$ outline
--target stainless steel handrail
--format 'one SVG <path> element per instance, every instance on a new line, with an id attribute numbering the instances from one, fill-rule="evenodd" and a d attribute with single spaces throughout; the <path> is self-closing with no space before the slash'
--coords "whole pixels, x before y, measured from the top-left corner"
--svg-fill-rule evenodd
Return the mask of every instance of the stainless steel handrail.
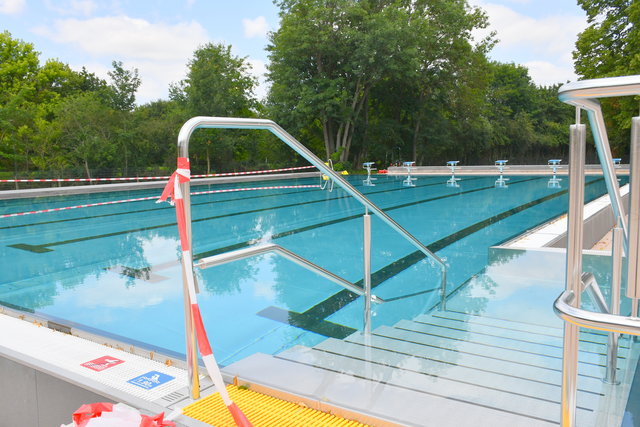
<path id="1" fill-rule="evenodd" d="M 640 335 L 640 318 L 636 317 L 628 317 L 605 313 L 598 313 L 574 307 L 572 304 L 575 298 L 574 292 L 566 290 L 554 301 L 554 310 L 561 319 L 576 326 L 581 327 L 615 333 L 621 334 Z"/>
<path id="2" fill-rule="evenodd" d="M 272 120 L 261 119 L 214 117 L 194 117 L 186 122 L 182 127 L 179 133 L 178 140 L 179 154 L 183 157 L 188 157 L 189 139 L 192 133 L 199 128 L 251 129 L 260 129 L 270 131 L 313 165 L 334 181 L 346 192 L 372 211 L 384 222 L 401 235 L 419 250 L 438 264 L 442 270 L 446 270 L 446 266 L 442 260 L 425 246 L 416 238 L 401 226 L 365 196 L 357 190 L 343 178 L 330 168 L 319 158 Z M 190 225 L 190 214 L 186 220 Z"/>
<path id="3" fill-rule="evenodd" d="M 324 174 L 328 176 L 332 183 L 336 182 L 345 192 L 353 197 L 365 207 L 365 211 L 371 210 L 384 222 L 401 235 L 427 257 L 433 260 L 441 268 L 441 291 L 446 294 L 446 264 L 418 240 L 361 193 L 352 186 L 337 173 L 281 127 L 271 120 L 246 118 L 204 117 L 200 116 L 190 119 L 181 127 L 178 137 L 178 151 L 180 157 L 189 158 L 189 141 L 192 133 L 199 128 L 243 129 L 268 130 L 308 161 Z M 189 380 L 189 392 L 192 398 L 197 398 L 199 394 L 197 383 L 198 379 L 196 351 L 196 340 L 189 305 L 190 303 L 186 283 L 183 276 L 185 307 L 185 322 L 187 354 L 187 368 Z M 184 198 L 184 208 L 187 237 L 190 245 L 192 245 L 192 229 L 190 195 L 190 181 L 179 184 Z M 187 258 L 183 262 L 193 264 L 191 246 L 184 254 Z M 370 329 L 370 325 L 365 327 L 365 332 Z M 365 313 L 365 320 L 369 317 Z"/>
<path id="4" fill-rule="evenodd" d="M 267 244 L 245 248 L 200 259 L 197 265 L 200 269 L 204 269 L 215 266 L 224 264 L 258 255 L 270 253 L 277 253 L 295 263 L 326 278 L 350 291 L 362 296 L 365 295 L 365 290 L 343 278 L 315 264 L 303 257 L 277 244 L 269 243 Z M 387 301 L 374 295 L 371 295 L 371 301 L 378 303 L 383 303 Z"/>
<path id="5" fill-rule="evenodd" d="M 597 151 L 603 170 L 603 174 L 610 198 L 616 222 L 621 226 L 625 240 L 624 245 L 627 251 L 628 228 L 624 220 L 624 211 L 616 176 L 609 142 L 601 107 L 597 98 L 636 95 L 640 94 L 640 75 L 629 76 L 595 79 L 579 81 L 566 84 L 559 88 L 558 96 L 561 101 L 587 110 Z"/>
<path id="6" fill-rule="evenodd" d="M 597 281 L 595 277 L 592 273 L 582 273 L 582 291 L 588 293 L 593 302 L 595 302 L 599 312 L 604 313 L 610 313 L 610 310 L 607 304 Z"/>
<path id="7" fill-rule="evenodd" d="M 638 298 L 640 291 L 637 287 L 636 269 L 638 258 L 638 208 L 632 205 L 629 222 L 625 222 L 623 205 L 601 107 L 598 98 L 636 95 L 640 94 L 640 75 L 586 80 L 562 85 L 558 95 L 560 100 L 576 107 L 576 125 L 571 126 L 570 156 L 577 155 L 570 160 L 570 180 L 566 289 L 553 306 L 560 317 L 566 321 L 564 327 L 562 400 L 561 422 L 563 427 L 574 427 L 575 421 L 577 384 L 578 326 L 612 332 L 609 337 L 607 381 L 615 384 L 615 363 L 617 356 L 617 333 L 640 334 L 640 319 L 617 316 L 619 301 L 619 281 L 623 248 L 629 260 L 628 294 L 633 300 L 632 316 L 636 315 Z M 576 286 L 582 272 L 582 221 L 584 182 L 584 129 L 580 122 L 580 108 L 587 112 L 617 227 L 614 231 L 617 242 L 612 254 L 613 268 L 612 298 L 609 313 L 593 313 L 580 309 L 580 289 Z M 631 176 L 631 201 L 640 199 L 640 183 Z M 631 169 L 640 170 L 639 160 L 632 150 L 631 159 Z M 640 145 L 636 129 L 632 133 L 632 146 Z M 633 324 L 632 331 L 625 327 Z"/>

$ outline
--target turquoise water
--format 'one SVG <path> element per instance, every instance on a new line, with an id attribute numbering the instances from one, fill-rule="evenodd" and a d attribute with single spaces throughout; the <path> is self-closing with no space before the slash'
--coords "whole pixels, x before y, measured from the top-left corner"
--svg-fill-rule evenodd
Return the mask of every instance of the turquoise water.
<path id="1" fill-rule="evenodd" d="M 184 354 L 182 285 L 175 215 L 172 206 L 146 201 L 0 219 L 0 304 L 42 314 L 65 323 L 97 331 L 166 352 Z M 198 272 L 201 310 L 218 361 L 225 365 L 257 351 L 274 353 L 296 344 L 314 345 L 329 336 L 341 338 L 362 327 L 362 299 L 276 255 L 265 255 Z M 567 211 L 566 180 L 557 188 L 548 188 L 548 177 L 511 177 L 507 188 L 494 188 L 495 177 L 463 177 L 457 189 L 444 185 L 448 177 L 419 177 L 411 188 L 403 184 L 403 177 L 378 176 L 375 186 L 363 186 L 363 177 L 351 176 L 349 181 L 448 263 L 447 293 L 452 293 L 487 265 L 487 249 Z M 195 259 L 267 241 L 276 243 L 359 285 L 362 280 L 362 207 L 338 187 L 332 192 L 311 189 L 289 189 L 193 196 L 193 251 Z M 374 327 L 426 312 L 439 302 L 440 273 L 438 269 L 385 224 L 373 217 L 372 278 L 375 293 L 389 302 L 374 307 Z M 158 190 L 0 201 L 1 214 L 156 195 Z M 591 200 L 606 192 L 602 178 L 587 177 L 586 200 Z M 318 184 L 317 178 L 271 181 L 264 185 Z"/>

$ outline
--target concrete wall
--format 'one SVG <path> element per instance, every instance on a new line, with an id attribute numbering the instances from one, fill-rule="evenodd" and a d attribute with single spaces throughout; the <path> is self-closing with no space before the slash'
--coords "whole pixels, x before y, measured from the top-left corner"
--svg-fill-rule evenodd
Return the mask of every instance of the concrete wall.
<path id="1" fill-rule="evenodd" d="M 590 249 L 604 237 L 614 226 L 614 215 L 610 204 L 608 206 L 589 217 L 584 221 L 583 236 L 583 249 Z M 567 233 L 565 233 L 547 245 L 549 247 L 562 248 L 566 248 L 567 244 Z M 623 206 L 628 207 L 629 199 L 629 192 L 622 197 Z"/>
<path id="2" fill-rule="evenodd" d="M 0 427 L 57 427 L 71 422 L 71 414 L 84 403 L 104 402 L 110 400 L 92 392 L 68 383 L 52 376 L 15 362 L 6 358 L 0 357 Z"/>

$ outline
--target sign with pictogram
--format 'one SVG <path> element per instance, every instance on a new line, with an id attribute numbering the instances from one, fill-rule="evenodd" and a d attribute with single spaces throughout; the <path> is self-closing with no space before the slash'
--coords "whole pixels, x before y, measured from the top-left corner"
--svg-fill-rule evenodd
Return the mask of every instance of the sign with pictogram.
<path id="1" fill-rule="evenodd" d="M 156 371 L 151 371 L 147 373 L 139 376 L 127 381 L 129 383 L 135 385 L 144 389 L 149 390 L 174 379 L 175 377 Z"/>
<path id="2" fill-rule="evenodd" d="M 125 361 L 109 356 L 104 356 L 97 359 L 92 360 L 88 362 L 82 363 L 81 366 L 88 368 L 95 371 L 99 372 L 122 363 Z"/>

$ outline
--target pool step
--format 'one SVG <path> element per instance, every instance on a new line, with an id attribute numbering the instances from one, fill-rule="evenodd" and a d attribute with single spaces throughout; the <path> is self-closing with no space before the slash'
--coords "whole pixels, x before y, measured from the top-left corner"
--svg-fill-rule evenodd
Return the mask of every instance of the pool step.
<path id="1" fill-rule="evenodd" d="M 550 326 L 530 324 L 457 312 L 437 311 L 376 329 L 367 340 L 359 331 L 342 340 L 330 338 L 312 348 L 297 346 L 272 357 L 261 355 L 261 365 L 246 370 L 254 356 L 238 363 L 243 364 L 242 369 L 235 367 L 242 378 L 249 373 L 257 383 L 268 376 L 270 386 L 309 396 L 317 396 L 339 407 L 345 407 L 404 425 L 451 427 L 463 425 L 484 426 L 539 426 L 558 425 L 560 416 L 562 349 L 561 329 Z M 582 333 L 581 340 L 577 425 L 596 426 L 600 403 L 610 388 L 603 383 L 606 346 L 606 335 Z M 621 355 L 618 366 L 623 366 L 625 359 Z"/>

